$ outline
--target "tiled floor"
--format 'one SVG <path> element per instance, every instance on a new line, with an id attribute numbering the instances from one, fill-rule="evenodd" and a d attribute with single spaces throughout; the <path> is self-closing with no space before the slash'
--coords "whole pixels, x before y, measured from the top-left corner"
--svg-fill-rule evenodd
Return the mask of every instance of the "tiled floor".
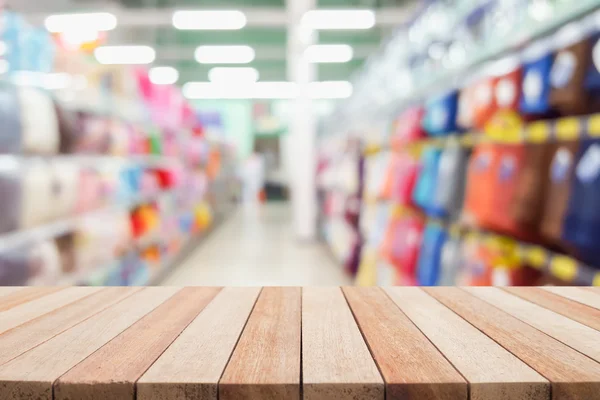
<path id="1" fill-rule="evenodd" d="M 264 286 L 274 285 L 285 286 L 291 285 L 306 286 L 334 286 L 351 284 L 350 280 L 339 265 L 335 264 L 321 243 L 302 243 L 295 240 L 292 230 L 289 209 L 285 204 L 270 204 L 259 208 L 240 207 L 196 249 L 187 260 L 173 271 L 164 281 L 163 285 Z"/>

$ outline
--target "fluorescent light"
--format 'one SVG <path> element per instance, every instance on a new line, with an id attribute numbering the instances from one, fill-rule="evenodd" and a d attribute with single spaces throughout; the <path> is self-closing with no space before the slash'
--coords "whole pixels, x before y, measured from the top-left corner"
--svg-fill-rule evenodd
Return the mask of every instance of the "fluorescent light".
<path id="1" fill-rule="evenodd" d="M 342 63 L 349 62 L 353 56 L 353 50 L 351 46 L 343 44 L 334 44 L 330 45 L 311 45 L 305 50 L 304 55 L 308 62 L 315 63 Z"/>
<path id="2" fill-rule="evenodd" d="M 195 82 L 188 82 L 183 87 L 183 93 L 186 98 L 191 99 L 288 99 L 297 97 L 298 93 L 298 88 L 294 83 L 286 82 L 258 82 L 245 84 L 233 83 Z"/>
<path id="3" fill-rule="evenodd" d="M 167 85 L 174 84 L 178 81 L 179 77 L 179 73 L 176 68 L 170 67 L 155 67 L 149 70 L 149 78 L 152 83 L 158 85 Z"/>
<path id="4" fill-rule="evenodd" d="M 347 98 L 351 96 L 353 91 L 353 87 L 351 83 L 347 81 L 324 81 L 320 82 L 313 82 L 309 83 L 308 88 L 309 94 L 311 98 L 318 99 L 328 99 Z"/>
<path id="5" fill-rule="evenodd" d="M 260 82 L 241 84 L 238 82 L 188 82 L 183 87 L 183 93 L 186 98 L 191 99 L 293 99 L 298 97 L 299 93 L 299 86 L 293 82 Z M 352 91 L 352 84 L 347 81 L 326 81 L 322 82 L 312 82 L 307 86 L 308 96 L 314 99 L 334 99 L 351 97 Z"/>
<path id="6" fill-rule="evenodd" d="M 96 13 L 68 14 L 57 14 L 48 16 L 45 21 L 45 25 L 47 30 L 54 33 L 72 30 L 84 30 L 109 31 L 115 29 L 117 25 L 117 19 L 114 14 L 103 12 Z"/>
<path id="7" fill-rule="evenodd" d="M 210 82 L 254 82 L 258 81 L 259 77 L 259 73 L 255 68 L 245 67 L 214 67 L 209 71 L 208 75 Z"/>
<path id="8" fill-rule="evenodd" d="M 227 45 L 225 46 L 199 46 L 195 52 L 195 59 L 202 64 L 244 64 L 252 62 L 255 57 L 255 52 L 252 47 L 243 45 Z"/>
<path id="9" fill-rule="evenodd" d="M 177 11 L 173 13 L 172 20 L 173 25 L 176 29 L 183 30 L 237 30 L 241 29 L 246 25 L 247 21 L 245 14 L 241 11 L 229 10 L 213 11 Z"/>
<path id="10" fill-rule="evenodd" d="M 103 46 L 96 49 L 94 53 L 97 61 L 103 64 L 150 64 L 156 59 L 156 52 L 152 47 L 146 46 Z"/>
<path id="11" fill-rule="evenodd" d="M 354 30 L 369 29 L 375 26 L 375 13 L 371 10 L 350 9 L 346 10 L 312 10 L 305 13 L 302 19 L 302 24 L 312 29 L 321 30 Z"/>

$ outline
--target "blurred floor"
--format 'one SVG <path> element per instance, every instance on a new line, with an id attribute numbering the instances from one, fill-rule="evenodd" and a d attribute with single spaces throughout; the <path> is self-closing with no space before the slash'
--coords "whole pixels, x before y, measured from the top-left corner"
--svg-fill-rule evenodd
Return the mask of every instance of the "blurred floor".
<path id="1" fill-rule="evenodd" d="M 340 266 L 335 263 L 323 245 L 315 242 L 310 244 L 298 242 L 293 235 L 289 208 L 286 203 L 274 203 L 262 206 L 250 207 L 240 207 L 215 231 L 179 266 L 161 283 L 165 285 L 186 286 L 195 285 L 234 286 L 288 286 L 292 285 L 305 286 L 334 286 L 352 283 Z"/>

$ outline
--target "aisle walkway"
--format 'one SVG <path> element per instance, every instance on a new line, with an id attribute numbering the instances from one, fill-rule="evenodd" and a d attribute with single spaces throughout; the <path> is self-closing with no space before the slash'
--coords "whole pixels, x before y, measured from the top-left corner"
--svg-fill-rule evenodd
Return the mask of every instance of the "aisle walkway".
<path id="1" fill-rule="evenodd" d="M 296 285 L 301 286 L 319 285 L 326 286 L 346 285 L 351 283 L 341 267 L 335 263 L 322 245 L 301 243 L 295 240 L 291 227 L 289 208 L 284 204 L 270 204 L 256 209 L 246 209 L 240 207 L 214 232 L 201 244 L 195 252 L 164 281 L 162 285 L 269 286 L 277 285 L 284 286 Z"/>

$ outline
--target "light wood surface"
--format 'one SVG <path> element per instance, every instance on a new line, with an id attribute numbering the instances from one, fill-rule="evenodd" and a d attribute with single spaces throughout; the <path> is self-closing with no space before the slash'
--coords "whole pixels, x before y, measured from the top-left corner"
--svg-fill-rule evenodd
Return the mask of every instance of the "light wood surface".
<path id="1" fill-rule="evenodd" d="M 18 287 L 14 286 L 16 287 L 0 287 L 0 299 L 5 296 L 12 293 L 16 292 L 23 289 L 25 287 Z"/>
<path id="2" fill-rule="evenodd" d="M 0 288 L 0 357 L 0 400 L 93 400 L 97 399 L 184 400 L 396 400 L 600 400 L 599 310 L 593 306 L 600 293 L 589 288 L 292 288 L 148 288 L 57 288 L 56 292 L 40 288 Z"/>
<path id="3" fill-rule="evenodd" d="M 61 376 L 95 352 L 112 339 L 180 290 L 176 288 L 146 288 L 116 304 L 34 348 L 0 367 L 0 399 L 29 399 L 52 400 L 53 383 Z"/>
<path id="4" fill-rule="evenodd" d="M 5 363 L 34 347 L 48 340 L 75 325 L 141 289 L 138 288 L 106 288 L 87 297 L 30 321 L 11 330 L 0 336 L 0 365 Z"/>
<path id="5" fill-rule="evenodd" d="M 467 399 L 467 384 L 463 378 L 445 358 L 404 314 L 398 308 L 392 300 L 379 288 L 349 288 L 344 288 L 345 295 L 360 328 L 386 383 L 386 399 L 391 400 L 411 399 L 434 400 L 454 400 Z"/>
<path id="6" fill-rule="evenodd" d="M 137 400 L 174 400 L 178 399 L 213 400 L 218 399 L 218 383 L 260 292 L 260 288 L 225 288 L 215 298 L 183 332 L 139 380 L 137 386 Z"/>
<path id="7" fill-rule="evenodd" d="M 135 382 L 154 362 L 212 299 L 221 288 L 199 288 L 189 287 L 180 291 L 112 340 L 59 379 L 55 386 L 55 399 L 60 400 L 66 399 L 99 400 L 111 399 L 118 400 L 135 400 Z M 120 355 L 118 359 L 113 358 L 114 353 Z"/>
<path id="8" fill-rule="evenodd" d="M 384 383 L 365 343 L 340 288 L 304 288 L 302 294 L 302 349 L 303 395 L 305 400 L 350 400 L 355 399 L 384 400 Z"/>
<path id="9" fill-rule="evenodd" d="M 503 289 L 526 300 L 548 309 L 593 328 L 600 332 L 600 310 L 583 304 L 578 302 L 542 289 L 533 287 L 527 288 L 508 288 Z"/>
<path id="10" fill-rule="evenodd" d="M 471 294 L 459 288 L 448 288 L 424 288 L 424 290 L 523 361 L 551 382 L 553 400 L 575 400 L 598 399 L 600 394 L 600 364 L 526 323 L 512 316 Z"/>
<path id="11" fill-rule="evenodd" d="M 600 332 L 578 322 L 509 293 L 498 288 L 472 287 L 474 288 L 463 288 L 468 292 L 538 329 L 595 360 L 600 362 Z"/>
<path id="12" fill-rule="evenodd" d="M 90 288 L 75 287 L 65 289 L 20 305 L 0 313 L 0 334 L 36 318 L 58 309 L 66 305 L 77 301 L 93 294 L 101 290 L 101 288 Z"/>
<path id="13" fill-rule="evenodd" d="M 301 293 L 301 288 L 279 288 L 269 287 L 263 289 L 222 377 L 219 386 L 219 400 L 259 400 L 284 399 L 295 400 L 300 399 Z"/>
<path id="14" fill-rule="evenodd" d="M 600 295 L 593 292 L 590 288 L 570 287 L 544 287 L 540 289 L 549 291 L 556 294 L 581 303 L 594 308 L 600 309 Z"/>
<path id="15" fill-rule="evenodd" d="M 390 288 L 385 290 L 396 304 L 459 371 L 470 382 L 470 400 L 503 400 L 507 399 L 550 400 L 550 386 L 548 381 L 539 374 L 473 326 L 419 288 Z"/>
<path id="16" fill-rule="evenodd" d="M 52 293 L 57 292 L 63 288 L 57 287 L 27 287 L 14 292 L 8 294 L 2 297 L 2 302 L 0 305 L 0 312 L 8 310 L 14 307 L 19 305 L 42 297 Z"/>

